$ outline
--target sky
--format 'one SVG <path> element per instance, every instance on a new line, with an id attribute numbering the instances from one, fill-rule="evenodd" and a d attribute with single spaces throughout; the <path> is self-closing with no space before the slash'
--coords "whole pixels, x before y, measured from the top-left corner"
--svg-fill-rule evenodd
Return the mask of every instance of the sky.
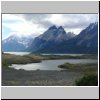
<path id="1" fill-rule="evenodd" d="M 2 39 L 5 39 L 11 35 L 15 34 L 20 37 L 24 36 L 25 37 L 31 36 L 32 34 L 33 38 L 39 36 L 39 35 L 44 33 L 47 29 L 53 25 L 54 25 L 58 26 L 56 27 L 63 26 L 66 32 L 72 32 L 77 35 L 78 34 L 84 29 L 91 23 L 97 22 L 98 20 L 98 14 L 2 14 Z"/>

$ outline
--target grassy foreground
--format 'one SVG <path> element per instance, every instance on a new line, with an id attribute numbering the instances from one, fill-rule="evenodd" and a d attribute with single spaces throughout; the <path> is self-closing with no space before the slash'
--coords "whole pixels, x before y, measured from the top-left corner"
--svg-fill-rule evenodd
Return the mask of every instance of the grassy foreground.
<path id="1" fill-rule="evenodd" d="M 43 60 L 47 60 L 64 59 L 97 59 L 97 56 L 95 55 L 88 55 L 78 56 L 74 56 L 64 55 L 66 56 L 58 55 L 41 55 L 31 54 L 22 56 L 9 54 L 2 54 L 2 85 L 5 86 L 73 86 L 78 84 L 79 86 L 82 83 L 86 84 L 90 82 L 88 80 L 90 80 L 87 76 L 87 80 L 85 80 L 85 83 L 84 80 L 83 74 L 84 76 L 84 73 L 93 73 L 97 72 L 98 69 L 97 64 L 71 64 L 67 63 L 59 66 L 61 68 L 67 69 L 68 70 L 56 71 L 45 71 L 41 70 L 31 71 L 20 70 L 16 70 L 12 68 L 7 67 L 12 64 L 21 64 L 34 63 L 38 63 L 42 61 Z M 75 84 L 75 80 L 77 80 L 77 84 Z M 92 79 L 95 78 L 93 75 Z M 83 77 L 83 79 L 81 79 L 82 77 Z M 87 85 L 89 86 L 91 84 Z"/>
<path id="2" fill-rule="evenodd" d="M 57 66 L 60 68 L 63 68 L 68 70 L 66 71 L 71 71 L 79 73 L 79 72 L 83 74 L 83 77 L 80 78 L 75 80 L 75 84 L 78 86 L 97 86 L 98 84 L 98 64 L 97 63 L 83 64 L 74 64 L 66 63 L 62 65 Z"/>

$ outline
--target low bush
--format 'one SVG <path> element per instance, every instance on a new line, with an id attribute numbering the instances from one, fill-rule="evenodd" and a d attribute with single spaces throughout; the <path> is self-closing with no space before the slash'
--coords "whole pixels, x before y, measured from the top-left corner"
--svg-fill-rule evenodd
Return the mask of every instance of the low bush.
<path id="1" fill-rule="evenodd" d="M 80 79 L 75 81 L 76 85 L 79 86 L 98 86 L 98 75 L 96 74 L 87 74 L 89 75 L 85 75 Z"/>

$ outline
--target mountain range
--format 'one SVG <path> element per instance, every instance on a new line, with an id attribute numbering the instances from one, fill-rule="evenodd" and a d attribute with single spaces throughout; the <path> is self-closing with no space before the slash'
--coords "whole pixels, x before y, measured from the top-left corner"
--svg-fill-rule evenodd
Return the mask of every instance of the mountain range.
<path id="1" fill-rule="evenodd" d="M 20 38 L 13 35 L 2 41 L 2 47 L 3 51 L 27 51 L 35 53 L 83 53 L 87 54 L 94 53 L 98 53 L 98 23 L 96 22 L 97 23 L 92 23 L 87 27 L 81 31 L 78 35 L 73 34 L 75 33 L 70 32 L 66 32 L 62 26 L 58 27 L 58 28 L 54 25 L 52 26 L 46 31 L 44 33 L 33 39 L 31 35 L 31 37 L 28 37 Z"/>
<path id="2" fill-rule="evenodd" d="M 74 37 L 76 35 L 70 32 L 68 33 L 67 34 L 62 26 L 61 26 L 58 28 L 54 25 L 52 26 L 45 32 L 41 35 L 35 38 L 32 43 L 30 47 L 28 49 L 29 51 L 36 52 L 39 50 L 43 51 L 42 50 L 42 49 L 46 49 L 57 45 L 70 39 Z"/>
<path id="3" fill-rule="evenodd" d="M 5 52 L 15 52 L 26 51 L 26 47 L 27 49 L 33 40 L 33 37 L 20 37 L 17 35 L 12 35 L 2 41 L 2 50 Z"/>

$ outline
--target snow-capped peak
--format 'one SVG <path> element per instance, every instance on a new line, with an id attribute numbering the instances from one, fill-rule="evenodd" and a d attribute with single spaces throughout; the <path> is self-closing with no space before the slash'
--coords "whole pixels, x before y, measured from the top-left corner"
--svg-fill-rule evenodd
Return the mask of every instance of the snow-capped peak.
<path id="1" fill-rule="evenodd" d="M 87 27 L 88 31 L 92 30 L 97 24 L 98 26 L 98 22 L 94 22 L 96 23 L 92 23 Z"/>
<path id="2" fill-rule="evenodd" d="M 5 43 L 11 43 L 16 42 L 14 43 L 20 44 L 26 47 L 28 47 L 31 42 L 32 42 L 34 38 L 32 36 L 28 37 L 23 36 L 23 38 L 21 35 L 21 37 L 15 34 L 12 35 L 7 38 L 3 40 L 3 43 L 7 44 Z"/>

